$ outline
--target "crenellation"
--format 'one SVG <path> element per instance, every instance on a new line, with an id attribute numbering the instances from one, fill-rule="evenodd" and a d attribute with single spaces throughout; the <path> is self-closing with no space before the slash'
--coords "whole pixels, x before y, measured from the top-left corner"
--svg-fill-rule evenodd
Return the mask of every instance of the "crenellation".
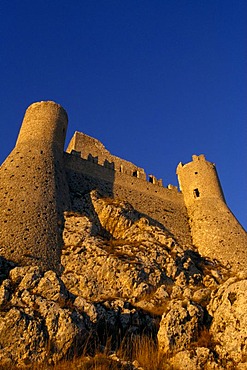
<path id="1" fill-rule="evenodd" d="M 111 154 L 100 141 L 80 132 L 76 132 L 70 142 L 66 151 L 68 153 L 79 156 L 84 159 L 103 166 L 106 168 L 114 170 L 114 171 L 123 173 L 127 175 L 142 179 L 151 183 L 161 186 L 163 186 L 163 182 L 162 179 L 158 179 L 153 175 L 149 175 L 147 178 L 145 171 L 141 168 L 130 162 L 122 159 L 118 157 Z"/>
<path id="2" fill-rule="evenodd" d="M 202 155 L 197 156 L 199 155 L 192 155 L 192 161 L 194 162 L 199 161 L 206 162 L 206 159 L 204 154 L 200 154 Z"/>
<path id="3" fill-rule="evenodd" d="M 162 181 L 151 174 L 147 177 L 143 168 L 111 154 L 100 141 L 80 132 L 75 132 L 65 152 L 64 145 L 67 126 L 67 114 L 61 106 L 53 102 L 33 103 L 26 112 L 15 147 L 0 168 L 0 254 L 19 264 L 37 264 L 44 269 L 53 269 L 59 272 L 62 243 L 61 235 L 63 227 L 63 211 L 81 212 L 83 208 L 83 196 L 96 189 L 103 197 L 118 198 L 129 202 L 139 212 L 163 226 L 179 243 L 189 248 L 194 244 L 203 256 L 219 259 L 223 264 L 230 264 L 233 269 L 241 268 L 246 270 L 247 262 L 247 234 L 227 207 L 215 165 L 207 160 L 203 154 L 192 156 L 192 162 L 186 164 L 178 163 L 177 170 L 179 188 L 170 184 L 164 188 Z M 76 205 L 72 202 L 75 195 L 82 198 Z"/>
<path id="4" fill-rule="evenodd" d="M 86 159 L 103 166 L 107 168 L 110 168 L 116 171 L 124 173 L 128 175 L 146 179 L 146 175 L 144 169 L 139 167 L 128 161 L 122 159 L 118 157 L 111 154 L 100 141 L 89 136 L 83 133 L 75 132 L 70 142 L 66 151 L 67 153 L 71 153 L 72 151 L 76 151 L 81 153 L 81 158 Z"/>
<path id="5" fill-rule="evenodd" d="M 167 188 L 170 190 L 172 190 L 178 192 L 178 187 L 171 184 L 168 184 Z"/>

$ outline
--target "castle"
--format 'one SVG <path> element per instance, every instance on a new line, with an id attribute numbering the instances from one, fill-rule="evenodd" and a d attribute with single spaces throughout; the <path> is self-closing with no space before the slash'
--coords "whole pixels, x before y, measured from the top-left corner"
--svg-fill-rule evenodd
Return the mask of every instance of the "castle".
<path id="1" fill-rule="evenodd" d="M 246 270 L 247 260 L 247 234 L 226 205 L 224 197 L 214 164 L 207 161 L 203 155 L 193 156 L 191 162 L 184 165 L 180 163 L 177 168 L 180 191 L 174 186 L 163 187 L 162 181 L 150 175 L 147 181 L 144 170 L 129 162 L 114 156 L 97 140 L 76 131 L 64 153 L 64 147 L 68 118 L 64 109 L 53 101 L 33 103 L 26 111 L 15 147 L 0 168 L 0 255 L 20 265 L 40 265 L 44 270 L 51 269 L 60 272 L 60 258 L 62 245 L 63 211 L 75 211 L 74 198 L 78 198 L 94 189 L 98 190 L 103 196 L 127 200 L 136 210 L 163 225 L 179 243 L 189 247 L 195 245 L 203 256 L 218 260 L 235 271 Z"/>

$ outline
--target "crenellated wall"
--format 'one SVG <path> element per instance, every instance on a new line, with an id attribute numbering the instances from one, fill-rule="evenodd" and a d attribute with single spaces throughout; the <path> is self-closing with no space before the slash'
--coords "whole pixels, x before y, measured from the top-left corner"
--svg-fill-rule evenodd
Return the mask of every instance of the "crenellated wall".
<path id="1" fill-rule="evenodd" d="M 69 153 L 77 152 L 80 157 L 89 161 L 103 166 L 107 168 L 115 170 L 116 172 L 120 172 L 140 178 L 146 179 L 146 175 L 143 168 L 141 168 L 129 162 L 111 154 L 100 141 L 80 132 L 75 132 L 70 142 L 66 151 Z"/>
<path id="2" fill-rule="evenodd" d="M 67 125 L 67 114 L 61 106 L 53 102 L 42 102 L 33 104 L 27 109 L 15 147 L 0 168 L 0 255 L 19 264 L 38 265 L 45 270 L 49 269 L 60 270 L 60 257 L 62 245 L 63 211 L 83 211 L 83 196 L 93 190 L 98 190 L 103 196 L 117 198 L 127 201 L 138 211 L 155 223 L 167 229 L 180 244 L 190 247 L 195 244 L 203 256 L 217 259 L 226 265 L 232 266 L 235 271 L 242 270 L 247 271 L 247 234 L 227 207 L 216 170 L 215 165 L 207 161 L 203 155 L 193 157 L 192 162 L 184 165 L 180 163 L 177 168 L 177 173 L 181 192 L 174 186 L 170 185 L 166 188 L 162 186 L 162 180 L 158 180 L 152 175 L 147 179 L 143 169 L 110 153 L 98 140 L 77 131 L 70 141 L 67 152 L 63 152 Z"/>
<path id="3" fill-rule="evenodd" d="M 157 184 L 146 181 L 146 179 L 138 178 L 132 175 L 128 175 L 86 160 L 81 158 L 77 155 L 69 154 L 65 153 L 65 164 L 67 177 L 70 191 L 76 194 L 84 194 L 96 189 L 104 196 L 117 198 L 128 201 L 137 210 L 163 225 L 181 244 L 191 246 L 191 238 L 187 212 L 182 194 L 178 191 L 176 187 L 165 188 Z"/>

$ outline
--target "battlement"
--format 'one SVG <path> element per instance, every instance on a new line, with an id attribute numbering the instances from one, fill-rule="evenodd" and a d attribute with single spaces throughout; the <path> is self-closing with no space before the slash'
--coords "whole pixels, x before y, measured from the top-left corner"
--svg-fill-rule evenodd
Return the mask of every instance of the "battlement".
<path id="1" fill-rule="evenodd" d="M 186 163 L 188 164 L 184 164 L 181 162 L 179 163 L 177 169 L 177 174 L 179 171 L 180 173 L 182 168 L 191 167 L 192 163 L 193 164 L 196 166 L 204 165 L 208 166 L 212 168 L 215 168 L 215 164 L 208 161 L 206 159 L 204 154 L 199 154 L 201 155 L 192 155 L 192 162 Z"/>
<path id="2" fill-rule="evenodd" d="M 143 168 L 141 168 L 129 162 L 111 154 L 100 141 L 85 134 L 80 132 L 76 131 L 71 140 L 66 151 L 66 152 L 78 155 L 82 158 L 94 163 L 101 165 L 109 169 L 130 175 L 140 178 L 145 178 L 146 176 Z"/>
<path id="3" fill-rule="evenodd" d="M 216 165 L 206 160 L 204 155 L 202 154 L 198 156 L 193 154 L 192 161 L 184 165 L 180 162 L 178 166 L 176 171 L 180 188 L 184 196 L 185 202 L 188 207 L 195 202 L 204 198 L 216 198 L 222 200 L 224 203 L 225 201 L 223 193 L 216 169 Z"/>
<path id="4" fill-rule="evenodd" d="M 162 187 L 163 183 L 162 179 L 158 179 L 153 175 L 151 174 L 147 176 L 143 168 L 139 167 L 132 163 L 116 156 L 111 154 L 100 141 L 83 133 L 76 131 L 73 136 L 67 148 L 66 152 L 91 162 L 120 173 L 129 176 L 141 179 L 148 182 Z M 177 187 L 169 184 L 168 188 L 173 190 L 177 190 Z"/>

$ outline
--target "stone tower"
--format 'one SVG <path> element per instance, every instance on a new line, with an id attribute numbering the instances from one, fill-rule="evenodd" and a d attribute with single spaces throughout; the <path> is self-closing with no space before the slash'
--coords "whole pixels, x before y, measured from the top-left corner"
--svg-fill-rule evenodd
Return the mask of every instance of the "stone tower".
<path id="1" fill-rule="evenodd" d="M 226 205 L 224 197 L 218 177 L 216 169 L 213 163 L 206 161 L 204 155 L 198 156 L 194 155 L 191 162 L 184 165 L 180 163 L 177 168 L 177 172 L 180 188 L 183 194 L 189 217 L 193 243 L 198 247 L 200 253 L 204 256 L 220 260 L 224 265 L 232 266 L 235 271 L 243 270 L 247 270 L 247 234 Z"/>
<path id="2" fill-rule="evenodd" d="M 45 269 L 54 269 L 59 270 L 60 264 L 60 254 L 62 243 L 61 231 L 63 222 L 62 211 L 69 208 L 69 193 L 63 163 L 63 151 L 67 125 L 67 114 L 61 106 L 53 102 L 47 101 L 32 104 L 26 111 L 15 147 L 0 168 L 0 254 L 6 258 L 22 265 L 38 265 Z"/>

